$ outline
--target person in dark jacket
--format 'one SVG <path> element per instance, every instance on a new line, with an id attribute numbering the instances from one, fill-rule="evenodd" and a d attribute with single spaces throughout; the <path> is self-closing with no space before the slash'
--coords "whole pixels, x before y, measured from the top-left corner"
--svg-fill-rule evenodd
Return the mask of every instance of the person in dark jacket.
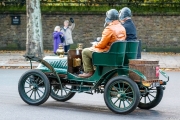
<path id="1" fill-rule="evenodd" d="M 127 36 L 126 40 L 128 41 L 137 40 L 137 33 L 136 28 L 131 18 L 132 17 L 131 10 L 127 7 L 122 8 L 119 12 L 119 17 L 120 21 L 126 30 L 126 34 Z"/>
<path id="2" fill-rule="evenodd" d="M 54 54 L 56 54 L 56 52 L 59 46 L 59 44 L 62 44 L 63 45 L 64 40 L 64 36 L 62 32 L 60 32 L 60 26 L 56 26 L 54 29 L 53 36 L 54 41 L 53 46 L 54 46 L 53 49 Z"/>
<path id="3" fill-rule="evenodd" d="M 119 12 L 119 19 L 122 24 L 124 27 L 126 31 L 126 37 L 127 35 L 126 40 L 129 41 L 136 41 L 137 39 L 137 34 L 136 25 L 135 27 L 134 23 L 131 18 L 132 16 L 131 10 L 127 7 L 122 8 Z M 141 59 L 141 41 L 139 41 L 138 51 L 137 58 L 137 59 Z"/>

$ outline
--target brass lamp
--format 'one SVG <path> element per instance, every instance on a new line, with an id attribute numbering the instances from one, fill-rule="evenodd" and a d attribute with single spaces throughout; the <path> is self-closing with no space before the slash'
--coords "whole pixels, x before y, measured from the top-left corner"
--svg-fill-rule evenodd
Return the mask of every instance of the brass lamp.
<path id="1" fill-rule="evenodd" d="M 62 44 L 59 44 L 59 47 L 56 52 L 59 57 L 62 58 L 64 57 L 64 49 Z"/>

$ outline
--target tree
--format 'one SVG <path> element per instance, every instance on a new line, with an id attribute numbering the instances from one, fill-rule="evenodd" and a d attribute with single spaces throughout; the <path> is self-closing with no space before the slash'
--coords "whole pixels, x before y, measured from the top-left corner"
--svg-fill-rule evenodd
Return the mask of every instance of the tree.
<path id="1" fill-rule="evenodd" d="M 26 0 L 26 4 L 27 20 L 27 32 L 26 49 L 26 55 L 34 55 L 34 56 L 42 58 L 44 55 L 43 50 L 42 29 L 41 14 L 40 5 L 40 1 L 38 0 Z"/>

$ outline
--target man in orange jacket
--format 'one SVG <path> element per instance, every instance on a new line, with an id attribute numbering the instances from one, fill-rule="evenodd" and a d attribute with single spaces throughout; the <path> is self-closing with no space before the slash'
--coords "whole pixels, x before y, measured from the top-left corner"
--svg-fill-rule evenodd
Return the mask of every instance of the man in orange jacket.
<path id="1" fill-rule="evenodd" d="M 89 77 L 93 75 L 94 71 L 92 63 L 92 52 L 105 52 L 109 50 L 112 43 L 118 40 L 125 40 L 126 38 L 126 33 L 125 29 L 118 20 L 119 19 L 118 17 L 119 15 L 117 10 L 113 9 L 110 10 L 106 12 L 105 25 L 104 25 L 105 27 L 107 23 L 107 26 L 102 33 L 102 37 L 101 41 L 89 48 L 87 48 L 83 49 L 82 54 L 82 58 L 84 70 L 85 73 L 81 74 L 79 74 L 79 77 L 81 77 L 85 78 Z"/>

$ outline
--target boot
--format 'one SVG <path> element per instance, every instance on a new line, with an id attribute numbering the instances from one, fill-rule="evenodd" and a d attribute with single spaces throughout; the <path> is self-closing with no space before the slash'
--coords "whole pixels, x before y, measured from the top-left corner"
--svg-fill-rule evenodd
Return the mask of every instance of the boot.
<path id="1" fill-rule="evenodd" d="M 87 78 L 92 76 L 94 73 L 94 71 L 91 71 L 91 72 L 80 74 L 78 76 L 83 78 Z"/>

